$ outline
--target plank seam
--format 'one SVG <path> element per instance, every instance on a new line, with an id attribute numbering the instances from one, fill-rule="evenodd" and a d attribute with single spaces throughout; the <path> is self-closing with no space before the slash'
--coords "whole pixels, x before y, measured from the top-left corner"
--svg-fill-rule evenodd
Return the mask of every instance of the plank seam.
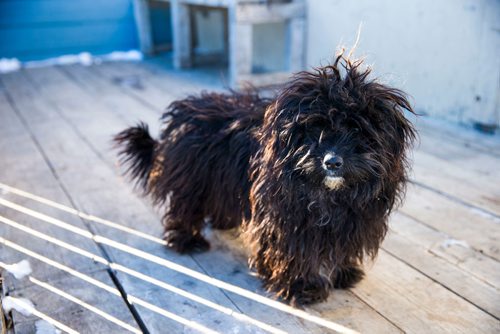
<path id="1" fill-rule="evenodd" d="M 366 301 L 352 289 L 351 290 L 352 294 L 376 313 L 379 315 L 389 323 L 399 330 L 400 330 L 401 333 L 406 333 L 406 331 L 394 322 L 389 318 L 382 313 L 371 305 Z"/>
<path id="2" fill-rule="evenodd" d="M 449 140 L 456 144 L 467 148 L 477 152 L 483 153 L 496 158 L 500 158 L 500 153 L 493 151 L 487 147 L 482 146 L 475 143 L 464 138 L 463 139 L 459 139 L 446 133 L 442 133 L 436 134 L 436 132 L 431 129 L 427 128 L 420 128 L 418 131 L 431 136 L 437 140 Z M 471 130 L 470 128 L 462 127 L 467 130 Z M 458 127 L 459 125 L 455 125 Z"/>
<path id="3" fill-rule="evenodd" d="M 442 231 L 435 227 L 431 225 L 408 213 L 398 209 L 397 213 L 402 215 L 417 222 L 418 223 L 425 226 L 430 229 L 441 234 L 443 234 L 447 236 L 452 237 L 449 233 Z M 483 252 L 482 250 L 478 249 L 472 245 L 469 246 L 475 251 L 497 262 L 500 262 L 499 260 L 494 257 L 488 254 Z"/>
<path id="4" fill-rule="evenodd" d="M 482 213 L 486 214 L 495 218 L 500 219 L 500 215 L 497 214 L 486 209 L 480 207 L 476 205 L 463 200 L 455 196 L 427 185 L 424 183 L 411 179 L 409 182 L 415 185 L 433 192 L 438 194 L 456 203 L 460 204 L 464 206 L 481 212 Z"/>
<path id="5" fill-rule="evenodd" d="M 219 288 L 219 289 L 240 313 L 245 314 L 240 308 L 229 296 L 224 290 Z M 210 276 L 211 276 L 193 255 L 190 254 L 190 256 L 193 260 L 201 269 L 205 275 Z"/>

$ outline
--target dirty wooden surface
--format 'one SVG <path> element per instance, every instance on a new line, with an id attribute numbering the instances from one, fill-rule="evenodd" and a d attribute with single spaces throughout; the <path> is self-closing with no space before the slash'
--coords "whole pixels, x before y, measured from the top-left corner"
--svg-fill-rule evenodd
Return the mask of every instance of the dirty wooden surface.
<path id="1" fill-rule="evenodd" d="M 203 89 L 221 90 L 224 80 L 216 70 L 174 71 L 169 63 L 157 58 L 139 63 L 106 63 L 89 67 L 77 65 L 24 70 L 0 75 L 0 264 L 7 265 L 27 258 L 34 271 L 27 277 L 18 280 L 4 270 L 3 294 L 16 298 L 28 298 L 37 310 L 29 316 L 12 311 L 15 333 L 33 333 L 42 320 L 82 333 L 150 332 L 155 333 L 202 332 L 237 333 L 310 333 L 341 332 L 385 333 L 398 332 L 421 333 L 494 333 L 500 331 L 500 139 L 448 124 L 419 118 L 420 142 L 414 153 L 415 165 L 405 204 L 391 218 L 391 230 L 375 263 L 367 265 L 367 278 L 351 291 L 334 291 L 326 302 L 299 311 L 275 301 L 261 288 L 259 280 L 248 271 L 242 246 L 234 234 L 208 232 L 213 247 L 209 253 L 181 256 L 166 249 L 162 242 L 159 214 L 146 199 L 142 199 L 121 176 L 110 141 L 111 135 L 139 120 L 147 121 L 155 134 L 158 130 L 158 119 L 165 106 L 173 100 Z"/>

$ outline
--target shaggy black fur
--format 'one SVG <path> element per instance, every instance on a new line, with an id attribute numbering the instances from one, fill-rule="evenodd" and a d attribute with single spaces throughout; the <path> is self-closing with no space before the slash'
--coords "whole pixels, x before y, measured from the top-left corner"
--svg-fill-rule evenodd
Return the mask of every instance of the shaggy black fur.
<path id="1" fill-rule="evenodd" d="M 327 298 L 330 288 L 349 288 L 364 276 L 360 265 L 364 257 L 375 257 L 387 230 L 387 217 L 403 195 L 408 165 L 406 153 L 415 136 L 414 129 L 403 113 L 412 109 L 403 92 L 369 79 L 370 69 L 361 70 L 361 62 L 351 62 L 339 56 L 333 65 L 296 74 L 274 100 L 260 98 L 255 92 L 222 94 L 205 93 L 172 103 L 162 117 L 164 126 L 159 141 L 152 140 L 144 123 L 127 129 L 115 137 L 130 173 L 158 205 L 165 204 L 166 210 L 163 220 L 167 244 L 181 253 L 208 249 L 209 245 L 201 233 L 207 221 L 215 228 L 226 229 L 241 225 L 251 248 L 250 263 L 263 279 L 267 288 L 286 300 L 299 304 L 321 301 Z"/>

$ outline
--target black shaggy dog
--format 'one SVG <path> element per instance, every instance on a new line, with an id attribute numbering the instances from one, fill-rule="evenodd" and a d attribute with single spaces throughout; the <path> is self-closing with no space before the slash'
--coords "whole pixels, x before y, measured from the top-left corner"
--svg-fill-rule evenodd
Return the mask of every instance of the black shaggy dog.
<path id="1" fill-rule="evenodd" d="M 251 247 L 250 263 L 263 279 L 267 288 L 286 300 L 299 305 L 325 300 L 331 288 L 349 288 L 364 276 L 360 266 L 364 256 L 374 258 L 386 233 L 388 215 L 403 196 L 408 165 L 406 154 L 415 136 L 414 128 L 404 116 L 404 110 L 413 111 L 403 92 L 367 78 L 371 70 L 361 68 L 361 62 L 353 62 L 339 56 L 332 65 L 296 74 L 275 99 L 263 99 L 254 92 L 221 94 L 205 93 L 173 102 L 162 116 L 164 127 L 158 141 L 151 137 L 144 123 L 127 129 L 114 137 L 123 159 L 129 166 L 129 172 L 157 204 L 167 206 L 163 221 L 167 245 L 181 253 L 207 250 L 210 246 L 201 233 L 208 221 L 213 228 L 226 229 L 241 225 Z"/>

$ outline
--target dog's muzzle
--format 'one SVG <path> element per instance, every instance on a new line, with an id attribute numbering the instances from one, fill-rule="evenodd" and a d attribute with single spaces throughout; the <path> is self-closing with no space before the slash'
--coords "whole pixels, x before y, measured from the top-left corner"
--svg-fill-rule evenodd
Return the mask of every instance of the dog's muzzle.
<path id="1" fill-rule="evenodd" d="M 327 171 L 332 172 L 338 172 L 342 167 L 344 162 L 342 157 L 337 155 L 333 153 L 327 153 L 324 158 L 323 161 L 323 166 Z"/>
<path id="2" fill-rule="evenodd" d="M 343 158 L 335 153 L 327 153 L 324 158 L 322 165 L 326 175 L 323 182 L 327 188 L 333 190 L 338 189 L 342 187 L 344 183 L 344 179 L 341 175 L 342 168 L 344 164 Z"/>

